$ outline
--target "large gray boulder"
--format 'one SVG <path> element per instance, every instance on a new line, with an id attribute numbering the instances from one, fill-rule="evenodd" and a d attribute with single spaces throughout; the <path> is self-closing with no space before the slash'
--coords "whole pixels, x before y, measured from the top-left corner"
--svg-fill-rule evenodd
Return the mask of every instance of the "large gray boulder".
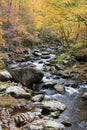
<path id="1" fill-rule="evenodd" d="M 44 75 L 43 74 L 40 70 L 35 69 L 34 67 L 17 67 L 19 68 L 9 69 L 8 70 L 12 76 L 15 81 L 19 82 L 24 85 L 27 86 L 33 83 L 36 83 L 41 81 Z"/>

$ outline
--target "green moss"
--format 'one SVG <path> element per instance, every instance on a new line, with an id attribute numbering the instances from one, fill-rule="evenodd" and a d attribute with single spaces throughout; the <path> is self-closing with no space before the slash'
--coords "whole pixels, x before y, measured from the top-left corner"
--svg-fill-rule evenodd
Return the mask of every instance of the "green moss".
<path id="1" fill-rule="evenodd" d="M 6 88 L 10 86 L 11 86 L 12 82 L 11 84 L 11 81 L 3 82 L 0 81 L 0 87 L 6 87 Z"/>
<path id="2" fill-rule="evenodd" d="M 28 91 L 32 96 L 33 90 L 32 89 L 28 89 Z"/>
<path id="3" fill-rule="evenodd" d="M 18 105 L 18 101 L 15 99 L 11 97 L 3 96 L 5 97 L 0 97 L 0 106 L 2 107 L 6 107 L 17 106 Z"/>
<path id="4" fill-rule="evenodd" d="M 1 60 L 0 63 L 0 70 L 4 69 L 4 64 Z"/>
<path id="5" fill-rule="evenodd" d="M 79 42 L 75 44 L 70 48 L 66 49 L 65 53 L 64 53 L 57 57 L 56 62 L 56 63 L 61 64 L 63 60 L 70 59 L 73 63 L 76 62 L 75 58 L 74 58 L 75 54 L 76 56 L 79 55 L 77 56 L 82 56 L 87 54 L 87 42 Z M 74 55 L 74 56 L 73 56 L 73 55 Z"/>
<path id="6" fill-rule="evenodd" d="M 56 62 L 58 63 L 62 63 L 63 60 L 71 58 L 69 57 L 71 56 L 67 53 L 63 54 L 61 54 L 61 55 L 57 57 Z"/>
<path id="7" fill-rule="evenodd" d="M 75 50 L 80 49 L 87 47 L 87 42 L 79 42 L 73 45 L 73 49 L 77 49 Z"/>
<path id="8" fill-rule="evenodd" d="M 71 47 L 72 48 L 68 48 L 65 53 L 64 53 L 57 57 L 56 62 L 56 63 L 61 64 L 63 60 L 67 59 L 71 59 L 72 57 L 73 52 L 73 48 Z"/>

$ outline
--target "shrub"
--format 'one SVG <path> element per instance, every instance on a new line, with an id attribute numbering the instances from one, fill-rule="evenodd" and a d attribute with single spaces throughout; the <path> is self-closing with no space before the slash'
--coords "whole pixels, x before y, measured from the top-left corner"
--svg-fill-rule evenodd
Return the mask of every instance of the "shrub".
<path id="1" fill-rule="evenodd" d="M 39 37 L 43 43 L 50 43 L 48 44 L 60 43 L 59 39 L 58 38 L 58 37 L 55 32 L 54 32 L 50 29 L 44 29 L 40 30 L 40 32 Z"/>

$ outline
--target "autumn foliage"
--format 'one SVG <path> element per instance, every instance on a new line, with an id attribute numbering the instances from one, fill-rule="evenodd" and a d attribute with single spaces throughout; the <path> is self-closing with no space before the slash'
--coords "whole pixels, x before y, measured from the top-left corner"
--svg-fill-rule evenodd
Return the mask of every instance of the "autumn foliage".
<path id="1" fill-rule="evenodd" d="M 76 43 L 77 41 L 86 42 L 87 40 L 87 0 L 0 0 L 0 43 L 5 44 L 13 44 L 15 43 L 20 44 L 22 43 L 22 39 L 27 36 L 32 35 L 35 37 L 38 37 L 38 39 L 42 38 L 40 42 L 44 42 L 45 40 L 43 41 L 43 35 L 41 36 L 43 30 L 45 30 L 46 33 L 44 34 L 47 34 L 46 39 L 48 35 L 46 31 L 47 30 L 51 30 L 51 35 L 56 36 L 59 40 L 63 46 L 68 46 L 72 43 Z M 49 39 L 46 40 L 49 41 Z"/>

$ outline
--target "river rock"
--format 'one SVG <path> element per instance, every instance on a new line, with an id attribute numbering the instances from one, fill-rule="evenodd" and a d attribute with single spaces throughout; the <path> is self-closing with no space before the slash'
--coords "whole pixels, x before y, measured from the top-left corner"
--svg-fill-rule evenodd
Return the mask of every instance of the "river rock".
<path id="1" fill-rule="evenodd" d="M 7 81 L 11 79 L 12 79 L 12 77 L 8 71 L 4 70 L 3 70 L 1 71 L 0 72 L 0 81 Z"/>
<path id="2" fill-rule="evenodd" d="M 46 61 L 44 65 L 49 66 L 50 66 L 50 62 L 47 61 L 47 63 Z"/>
<path id="3" fill-rule="evenodd" d="M 54 111 L 56 112 L 51 112 L 51 116 L 55 118 L 58 118 L 60 115 L 60 111 Z"/>
<path id="4" fill-rule="evenodd" d="M 45 82 L 43 85 L 43 87 L 49 88 L 47 87 L 52 87 L 58 83 L 55 82 Z"/>
<path id="5" fill-rule="evenodd" d="M 66 126 L 71 126 L 72 125 L 70 121 L 65 120 L 61 123 L 64 124 Z"/>
<path id="6" fill-rule="evenodd" d="M 82 94 L 82 98 L 83 98 L 87 99 L 87 92 L 84 92 L 83 96 Z"/>
<path id="7" fill-rule="evenodd" d="M 44 94 L 38 94 L 40 95 L 36 95 L 32 97 L 32 101 L 37 102 L 39 102 L 43 100 L 44 98 Z"/>
<path id="8" fill-rule="evenodd" d="M 44 127 L 41 125 L 35 125 L 29 124 L 31 125 L 25 125 L 22 130 L 44 130 Z"/>
<path id="9" fill-rule="evenodd" d="M 71 61 L 69 60 L 71 59 L 66 59 L 62 61 L 62 62 L 64 66 L 69 66 Z"/>
<path id="10" fill-rule="evenodd" d="M 34 51 L 35 52 L 40 52 L 40 50 L 35 48 Z"/>
<path id="11" fill-rule="evenodd" d="M 8 70 L 11 74 L 14 79 L 15 80 L 21 83 L 26 86 L 31 85 L 29 84 L 40 82 L 42 79 L 44 75 L 43 74 L 40 70 L 38 70 L 33 67 L 21 67 L 13 69 L 8 69 Z"/>
<path id="12" fill-rule="evenodd" d="M 44 71 L 50 71 L 50 66 L 45 66 L 43 67 Z"/>
<path id="13" fill-rule="evenodd" d="M 17 126 L 21 126 L 27 123 L 28 122 L 32 122 L 35 118 L 36 114 L 35 116 L 35 113 L 27 112 L 25 113 L 21 113 L 23 114 L 18 115 L 14 118 L 17 125 Z"/>
<path id="14" fill-rule="evenodd" d="M 55 121 L 47 120 L 38 120 L 33 124 L 38 125 L 43 125 L 44 127 L 44 129 L 51 130 L 65 130 L 65 126 L 61 123 Z"/>
<path id="15" fill-rule="evenodd" d="M 42 55 L 49 55 L 51 53 L 49 52 L 42 52 Z"/>
<path id="16" fill-rule="evenodd" d="M 25 100 L 20 100 L 20 101 L 17 107 L 16 107 L 13 109 L 17 108 L 17 110 L 22 111 L 22 110 L 29 111 L 36 109 L 35 108 L 35 106 L 32 101 L 29 100 L 28 102 L 25 102 Z M 36 110 L 36 112 L 37 112 L 37 111 Z"/>
<path id="17" fill-rule="evenodd" d="M 4 126 L 2 122 L 0 120 L 0 130 L 4 130 Z"/>
<path id="18" fill-rule="evenodd" d="M 48 55 L 42 55 L 41 58 L 46 59 L 50 58 L 50 56 Z"/>
<path id="19" fill-rule="evenodd" d="M 73 54 L 76 59 L 76 60 L 81 61 L 87 61 L 87 47 L 83 48 L 78 50 L 79 51 L 75 50 Z"/>
<path id="20" fill-rule="evenodd" d="M 64 111 L 66 107 L 64 104 L 58 101 L 53 100 L 50 100 L 46 101 L 42 101 L 42 107 L 48 109 L 48 110 L 57 111 L 57 110 Z"/>
<path id="21" fill-rule="evenodd" d="M 45 124 L 44 124 L 47 129 L 51 128 L 51 130 L 65 130 L 65 128 L 63 124 L 53 121 L 46 121 Z"/>
<path id="22" fill-rule="evenodd" d="M 55 85 L 54 87 L 58 93 L 63 94 L 65 93 L 65 88 L 61 85 L 57 85 L 59 84 Z"/>
<path id="23" fill-rule="evenodd" d="M 31 49 L 27 48 L 24 50 L 23 51 L 24 54 L 28 54 L 33 55 L 31 53 Z"/>
<path id="24" fill-rule="evenodd" d="M 16 126 L 15 122 L 14 121 L 11 117 L 9 110 L 5 108 L 3 108 L 0 114 L 0 117 L 2 121 L 3 125 L 4 130 L 15 130 L 19 130 Z M 1 130 L 3 130 L 3 129 L 0 129 Z"/>
<path id="25" fill-rule="evenodd" d="M 18 86 L 12 86 L 8 88 L 7 87 L 6 93 L 11 94 L 13 97 L 18 98 L 30 98 L 30 94 L 25 91 L 22 87 Z"/>
<path id="26" fill-rule="evenodd" d="M 0 92 L 2 92 L 6 90 L 6 87 L 5 86 L 1 86 L 0 84 Z"/>
<path id="27" fill-rule="evenodd" d="M 34 52 L 32 53 L 36 56 L 40 56 L 43 55 L 39 52 Z"/>
<path id="28" fill-rule="evenodd" d="M 56 70 L 63 70 L 64 68 L 64 66 L 59 64 L 56 64 L 55 66 Z"/>

